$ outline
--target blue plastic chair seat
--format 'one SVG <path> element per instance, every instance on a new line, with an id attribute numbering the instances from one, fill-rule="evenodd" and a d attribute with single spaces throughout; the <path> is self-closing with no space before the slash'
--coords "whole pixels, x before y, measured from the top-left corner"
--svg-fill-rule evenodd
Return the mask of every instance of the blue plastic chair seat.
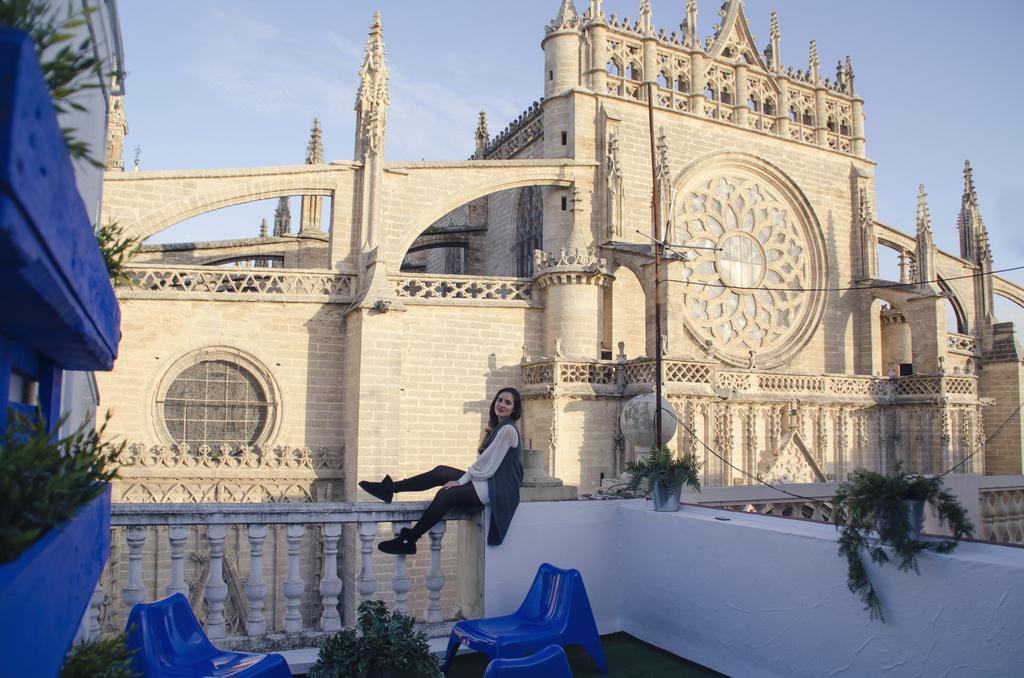
<path id="1" fill-rule="evenodd" d="M 550 645 L 540 651 L 525 657 L 510 659 L 495 659 L 489 663 L 483 678 L 539 678 L 573 678 L 572 670 L 564 650 L 559 645 Z"/>
<path id="2" fill-rule="evenodd" d="M 218 649 L 208 640 L 191 609 L 187 600 L 182 594 L 176 593 L 160 601 L 135 605 L 131 610 L 126 627 L 129 648 L 135 649 L 132 669 L 144 676 L 176 678 L 223 677 L 252 678 L 290 678 L 291 672 L 284 658 L 277 654 L 260 654 L 225 651 Z"/>
<path id="3" fill-rule="evenodd" d="M 443 669 L 446 673 L 458 647 L 463 644 L 494 659 L 516 658 L 535 653 L 553 644 L 564 646 L 573 644 L 582 646 L 589 654 L 602 673 L 607 673 L 607 667 L 589 600 L 579 571 L 574 569 L 564 570 L 544 562 L 540 567 L 523 602 L 514 614 L 483 619 L 459 621 L 454 627 L 450 636 Z"/>

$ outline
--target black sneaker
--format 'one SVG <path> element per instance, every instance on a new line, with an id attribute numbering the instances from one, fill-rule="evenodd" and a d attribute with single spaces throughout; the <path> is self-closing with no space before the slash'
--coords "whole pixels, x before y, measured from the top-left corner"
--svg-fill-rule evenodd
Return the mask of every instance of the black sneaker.
<path id="1" fill-rule="evenodd" d="M 386 503 L 391 503 L 394 495 L 393 482 L 390 475 L 385 475 L 381 482 L 365 481 L 358 482 L 359 487 L 371 495 L 381 500 Z"/>
<path id="2" fill-rule="evenodd" d="M 390 540 L 383 541 L 378 544 L 378 550 L 384 553 L 395 555 L 402 554 L 409 555 L 417 553 L 416 544 L 416 539 L 411 537 L 409 528 L 402 528 L 398 536 Z"/>

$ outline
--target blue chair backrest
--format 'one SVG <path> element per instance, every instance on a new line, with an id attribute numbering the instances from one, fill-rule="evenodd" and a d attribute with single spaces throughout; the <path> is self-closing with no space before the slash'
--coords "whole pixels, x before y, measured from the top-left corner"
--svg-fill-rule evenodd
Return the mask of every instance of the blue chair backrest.
<path id="1" fill-rule="evenodd" d="M 135 657 L 136 671 L 139 665 L 156 666 L 177 666 L 194 664 L 218 652 L 203 632 L 185 596 L 180 593 L 175 593 L 167 598 L 151 603 L 134 605 L 130 613 L 126 628 L 129 634 L 128 645 L 140 649 Z"/>
<path id="2" fill-rule="evenodd" d="M 592 618 L 592 612 L 580 572 L 575 569 L 560 569 L 548 563 L 542 563 L 528 592 L 516 615 L 532 621 L 541 622 L 557 619 L 564 620 L 580 613 Z"/>

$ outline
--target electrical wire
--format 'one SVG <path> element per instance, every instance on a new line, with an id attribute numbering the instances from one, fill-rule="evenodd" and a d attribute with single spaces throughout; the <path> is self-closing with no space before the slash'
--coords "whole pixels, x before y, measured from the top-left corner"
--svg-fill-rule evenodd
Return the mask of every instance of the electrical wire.
<path id="1" fill-rule="evenodd" d="M 662 282 L 679 282 L 704 287 L 712 287 L 743 291 L 796 292 L 837 292 L 878 289 L 912 288 L 922 284 L 934 283 L 939 284 L 954 280 L 969 279 L 976 278 L 1024 269 L 1024 265 L 986 272 L 980 272 L 967 275 L 938 278 L 921 282 L 869 284 L 845 287 L 822 287 L 814 288 L 790 287 L 740 286 L 672 278 L 666 278 Z"/>

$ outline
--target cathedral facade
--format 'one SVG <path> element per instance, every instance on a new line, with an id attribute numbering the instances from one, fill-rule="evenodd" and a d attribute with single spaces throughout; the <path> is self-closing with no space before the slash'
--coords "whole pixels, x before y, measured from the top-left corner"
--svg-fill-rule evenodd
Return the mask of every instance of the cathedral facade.
<path id="1" fill-rule="evenodd" d="M 325 163 L 315 122 L 304 165 L 215 171 L 122 172 L 111 157 L 104 196 L 104 214 L 141 240 L 195 215 L 247 201 L 281 198 L 274 224 L 254 239 L 144 247 L 118 288 L 123 316 L 121 356 L 111 374 L 97 375 L 104 405 L 113 411 L 110 430 L 132 443 L 117 492 L 122 501 L 355 500 L 357 480 L 472 463 L 490 398 L 501 385 L 518 386 L 527 400 L 522 426 L 526 447 L 545 450 L 550 473 L 586 491 L 620 475 L 634 452 L 618 428 L 619 412 L 631 396 L 652 391 L 659 352 L 664 392 L 680 423 L 671 448 L 700 457 L 706 485 L 842 480 L 857 467 L 925 472 L 1022 473 L 1021 362 L 1011 324 L 995 322 L 992 303 L 995 292 L 1024 304 L 1024 289 L 992 274 L 992 256 L 968 164 L 959 219 L 960 252 L 937 250 L 923 186 L 912 234 L 881 223 L 873 214 L 875 164 L 868 158 L 863 103 L 849 59 L 827 74 L 812 41 L 807 64 L 795 69 L 780 62 L 780 32 L 773 12 L 768 46 L 754 45 L 742 0 L 726 0 L 714 36 L 696 35 L 696 0 L 689 0 L 680 32 L 659 29 L 645 0 L 636 21 L 622 20 L 592 0 L 584 13 L 565 0 L 544 30 L 543 96 L 496 136 L 481 113 L 473 158 L 463 161 L 386 162 L 388 75 L 380 16 L 373 19 L 360 73 L 353 160 Z M 901 265 L 893 275 L 879 270 L 879 248 L 894 251 Z M 302 196 L 294 234 L 287 198 Z"/>

